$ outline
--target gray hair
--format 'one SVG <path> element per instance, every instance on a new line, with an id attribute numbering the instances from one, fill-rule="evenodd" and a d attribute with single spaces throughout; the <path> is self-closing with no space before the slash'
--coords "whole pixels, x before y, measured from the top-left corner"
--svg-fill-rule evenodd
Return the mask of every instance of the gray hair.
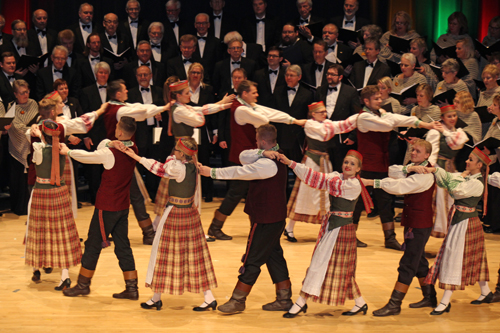
<path id="1" fill-rule="evenodd" d="M 109 64 L 103 61 L 101 61 L 95 65 L 94 70 L 96 73 L 100 70 L 98 69 L 102 69 L 106 70 L 110 75 L 111 70 Z"/>
<path id="2" fill-rule="evenodd" d="M 83 7 L 85 6 L 89 6 L 92 8 L 92 12 L 94 8 L 92 7 L 94 6 L 88 3 L 82 3 L 79 8 L 79 12 L 81 12 Z"/>
<path id="3" fill-rule="evenodd" d="M 54 47 L 52 51 L 52 56 L 53 54 L 54 56 L 56 51 L 61 51 L 65 52 L 66 56 L 67 57 L 69 53 L 68 49 L 64 46 L 60 45 L 58 45 Z"/>
<path id="4" fill-rule="evenodd" d="M 289 71 L 293 71 L 294 72 L 299 76 L 303 75 L 302 74 L 302 70 L 300 66 L 298 65 L 292 65 L 288 67 L 287 72 Z"/>
<path id="5" fill-rule="evenodd" d="M 306 2 L 307 2 L 310 7 L 314 6 L 313 5 L 313 4 L 312 0 L 297 0 L 296 3 L 297 6 Z"/>
<path id="6" fill-rule="evenodd" d="M 236 31 L 230 31 L 232 32 L 228 32 L 224 37 L 224 40 L 223 40 L 225 44 L 229 45 L 232 41 L 236 40 L 242 42 L 243 40 L 243 39 L 240 33 Z"/>
<path id="7" fill-rule="evenodd" d="M 181 7 L 181 2 L 178 0 L 170 0 L 166 2 L 165 7 L 173 5 L 177 6 L 176 7 L 176 9 L 180 9 Z"/>
<path id="8" fill-rule="evenodd" d="M 205 16 L 208 22 L 209 20 L 209 15 L 205 13 L 198 13 L 195 17 L 195 22 L 196 20 L 199 16 Z"/>
<path id="9" fill-rule="evenodd" d="M 416 63 L 416 58 L 414 54 L 410 53 L 405 53 L 402 55 L 402 59 L 405 59 L 409 61 L 411 65 L 415 65 Z"/>
<path id="10" fill-rule="evenodd" d="M 457 73 L 459 69 L 459 64 L 457 60 L 451 58 L 446 60 L 442 63 L 442 68 L 444 69 L 445 67 L 449 69 L 451 71 Z"/>
<path id="11" fill-rule="evenodd" d="M 153 22 L 149 25 L 148 30 L 148 35 L 150 32 L 152 27 L 160 27 L 162 35 L 163 33 L 164 35 L 164 27 L 163 23 L 159 22 Z"/>
<path id="12" fill-rule="evenodd" d="M 138 5 L 139 11 L 141 8 L 141 6 L 139 1 L 137 0 L 128 0 L 126 4 L 126 9 L 128 9 L 129 5 L 129 4 L 133 3 L 137 3 Z"/>

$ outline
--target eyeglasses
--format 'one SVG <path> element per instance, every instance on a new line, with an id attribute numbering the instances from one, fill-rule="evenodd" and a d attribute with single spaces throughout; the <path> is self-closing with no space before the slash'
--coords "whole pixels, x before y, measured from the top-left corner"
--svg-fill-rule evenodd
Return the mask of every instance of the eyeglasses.
<path id="1" fill-rule="evenodd" d="M 234 51 L 240 50 L 243 48 L 241 47 L 231 47 L 227 49 L 231 50 L 235 50 Z"/>
<path id="2" fill-rule="evenodd" d="M 279 58 L 279 55 L 274 55 L 270 54 L 266 57 L 271 58 Z"/>
<path id="3" fill-rule="evenodd" d="M 190 74 L 196 75 L 200 75 L 203 73 L 196 71 L 191 71 Z"/>
<path id="4" fill-rule="evenodd" d="M 151 74 L 152 73 L 146 74 L 142 73 L 140 74 L 136 74 L 137 77 L 141 77 L 142 79 L 142 77 L 146 78 L 150 76 Z"/>
<path id="5" fill-rule="evenodd" d="M 12 29 L 16 31 L 26 32 L 28 30 L 25 28 L 15 28 L 17 29 Z"/>
<path id="6" fill-rule="evenodd" d="M 327 113 L 326 109 L 325 111 L 316 111 L 312 113 L 316 114 L 327 114 Z"/>
<path id="7" fill-rule="evenodd" d="M 195 22 L 195 25 L 207 25 L 210 23 L 208 22 Z"/>
<path id="8" fill-rule="evenodd" d="M 114 21 L 110 20 L 103 21 L 106 22 L 104 23 L 111 24 L 118 24 L 119 23 L 118 20 L 112 20 Z"/>
<path id="9" fill-rule="evenodd" d="M 335 77 L 336 76 L 341 76 L 338 74 L 329 73 L 327 72 L 326 76 L 331 76 Z"/>
<path id="10" fill-rule="evenodd" d="M 298 75 L 296 74 L 291 74 L 287 73 L 286 72 L 285 77 L 298 77 Z"/>

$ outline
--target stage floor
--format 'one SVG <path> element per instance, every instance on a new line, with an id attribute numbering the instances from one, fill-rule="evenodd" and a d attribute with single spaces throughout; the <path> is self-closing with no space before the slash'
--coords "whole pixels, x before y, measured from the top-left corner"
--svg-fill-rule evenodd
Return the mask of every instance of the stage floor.
<path id="1" fill-rule="evenodd" d="M 369 308 L 367 314 L 350 317 L 341 316 L 341 312 L 351 310 L 355 301 L 347 300 L 344 306 L 333 307 L 309 302 L 308 312 L 293 319 L 284 319 L 281 312 L 265 312 L 260 306 L 275 299 L 275 290 L 265 266 L 247 301 L 245 312 L 234 315 L 223 315 L 217 311 L 193 312 L 192 308 L 203 303 L 203 295 L 187 293 L 180 296 L 162 295 L 163 307 L 160 311 L 140 309 L 140 302 L 146 302 L 152 295 L 151 290 L 143 287 L 151 248 L 142 244 L 142 235 L 131 209 L 129 234 L 139 276 L 139 301 L 113 299 L 111 295 L 124 289 L 124 282 L 112 246 L 103 250 L 91 285 L 91 294 L 85 297 L 69 298 L 54 290 L 60 279 L 60 270 L 56 269 L 50 274 L 42 273 L 42 283 L 36 284 L 31 281 L 32 269 L 24 265 L 24 247 L 22 243 L 25 232 L 26 217 L 7 213 L 0 217 L 0 332 L 87 332 L 91 331 L 114 332 L 151 332 L 159 330 L 178 332 L 344 332 L 349 330 L 359 332 L 389 332 L 393 331 L 434 332 L 462 331 L 497 332 L 500 325 L 500 303 L 477 305 L 468 304 L 480 295 L 478 284 L 453 294 L 451 312 L 438 316 L 429 316 L 431 308 L 411 309 L 407 305 L 422 298 L 417 280 L 413 282 L 405 299 L 400 315 L 380 318 L 372 315 L 372 311 L 386 305 L 396 281 L 398 263 L 402 253 L 384 248 L 382 229 L 378 218 L 368 219 L 363 215 L 358 232 L 358 238 L 367 243 L 369 247 L 359 249 L 356 280 Z M 249 221 L 241 203 L 232 216 L 228 218 L 224 230 L 234 240 L 209 243 L 210 250 L 219 287 L 213 290 L 219 304 L 226 303 L 236 283 L 241 256 L 244 252 L 249 228 Z M 294 231 L 299 243 L 289 243 L 283 238 L 282 243 L 289 268 L 295 302 L 311 258 L 320 225 L 297 223 Z M 490 288 L 495 289 L 500 258 L 500 235 L 485 234 L 490 274 Z M 85 205 L 78 212 L 77 225 L 81 237 L 85 239 L 94 206 Z M 205 232 L 221 199 L 216 198 L 210 203 L 203 203 L 202 221 Z M 443 239 L 430 238 L 426 251 L 436 253 Z M 73 286 L 76 283 L 79 267 L 74 267 L 69 270 Z M 397 224 L 396 232 L 399 242 L 403 241 L 403 229 Z M 152 205 L 147 208 L 154 219 Z M 442 290 L 438 290 L 438 300 L 442 295 Z"/>

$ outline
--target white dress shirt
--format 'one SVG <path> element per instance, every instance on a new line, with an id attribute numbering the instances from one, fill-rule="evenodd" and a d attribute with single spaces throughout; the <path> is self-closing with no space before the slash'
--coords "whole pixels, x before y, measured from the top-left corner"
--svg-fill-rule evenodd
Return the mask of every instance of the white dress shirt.
<path id="1" fill-rule="evenodd" d="M 355 15 L 352 19 L 353 23 L 350 23 L 346 24 L 347 18 L 344 16 L 342 24 L 342 28 L 348 30 L 355 31 L 356 20 L 356 16 Z M 349 21 L 351 21 L 350 19 Z"/>
<path id="2" fill-rule="evenodd" d="M 132 37 L 133 41 L 134 48 L 136 48 L 137 44 L 137 36 L 138 26 L 138 22 L 131 23 L 132 19 L 129 17 L 128 16 L 128 20 Z"/>
<path id="3" fill-rule="evenodd" d="M 262 45 L 264 52 L 265 50 L 265 25 L 264 21 L 260 21 L 262 22 L 257 23 L 256 28 L 257 32 L 256 43 Z M 260 19 L 265 19 L 265 14 L 264 16 Z M 256 19 L 259 19 L 257 16 Z"/>
<path id="4" fill-rule="evenodd" d="M 316 82 L 315 86 L 318 87 L 322 84 L 323 74 L 324 70 L 325 72 L 325 67 L 326 61 L 319 65 L 322 65 L 321 71 L 318 70 L 318 68 L 316 68 L 315 73 L 315 82 Z M 313 64 L 316 65 L 316 63 Z"/>
<path id="5" fill-rule="evenodd" d="M 83 40 L 86 43 L 88 37 L 92 32 L 92 22 L 88 24 L 84 24 L 89 26 L 89 28 L 83 28 L 83 23 L 79 20 L 80 29 L 82 34 Z"/>
<path id="6" fill-rule="evenodd" d="M 206 44 L 206 40 L 204 39 L 198 39 L 198 46 L 201 58 L 203 58 L 205 46 Z M 206 36 L 201 36 L 198 34 L 197 33 L 197 37 L 203 37 L 207 38 L 208 37 L 208 33 L 204 35 Z"/>
<path id="7" fill-rule="evenodd" d="M 96 84 L 98 88 L 98 89 L 102 104 L 104 104 L 106 102 L 107 94 L 107 85 L 104 87 L 99 88 L 100 85 L 97 82 Z"/>
<path id="8" fill-rule="evenodd" d="M 14 44 L 15 48 L 16 49 L 18 54 L 20 55 L 18 56 L 26 55 L 26 48 L 23 47 L 19 48 L 18 47 L 13 37 L 12 42 Z"/>
<path id="9" fill-rule="evenodd" d="M 198 85 L 198 87 L 193 91 L 191 86 L 189 87 L 191 95 L 190 99 L 192 103 L 197 104 L 198 104 L 199 100 L 200 92 L 200 85 Z"/>
<path id="10" fill-rule="evenodd" d="M 363 89 L 366 86 L 369 79 L 376 64 L 378 60 L 377 58 L 372 64 L 373 64 L 373 67 L 369 66 L 366 63 L 365 66 L 365 71 L 363 85 Z"/>
<path id="11" fill-rule="evenodd" d="M 338 45 L 336 41 L 333 45 L 332 43 L 332 47 L 331 49 L 328 45 L 327 51 L 327 55 L 325 58 L 329 61 L 333 63 L 340 63 L 340 62 L 337 57 L 338 48 L 337 45 Z"/>
<path id="12" fill-rule="evenodd" d="M 179 26 L 178 21 L 176 21 L 174 22 L 177 22 L 177 23 L 173 29 L 174 35 L 175 33 L 176 42 L 179 46 Z M 174 21 L 169 21 L 170 24 L 173 23 Z"/>
<path id="13" fill-rule="evenodd" d="M 332 89 L 327 89 L 326 106 L 327 114 L 327 118 L 331 117 L 334 111 L 339 95 L 339 93 L 342 83 L 340 83 L 336 86 L 337 90 L 336 91 Z M 328 88 L 332 88 L 330 85 Z"/>
<path id="14" fill-rule="evenodd" d="M 277 69 L 276 68 L 277 73 L 276 74 L 272 73 L 269 73 L 269 79 L 271 88 L 271 92 L 274 93 L 275 88 L 277 80 L 277 78 L 279 74 L 279 65 Z M 269 67 L 268 66 L 268 71 L 274 70 Z"/>
<path id="15" fill-rule="evenodd" d="M 116 34 L 115 33 L 116 38 L 110 39 L 109 37 L 111 36 L 106 32 L 105 31 L 105 35 L 109 42 L 111 46 L 113 53 L 117 54 L 118 52 L 118 39 Z"/>
<path id="16" fill-rule="evenodd" d="M 63 74 L 59 72 L 55 72 L 56 69 L 54 65 L 52 65 L 53 81 L 53 82 L 58 79 L 62 79 L 63 78 Z M 63 69 L 64 68 L 61 68 L 61 72 Z"/>
<path id="17" fill-rule="evenodd" d="M 151 86 L 145 87 L 149 89 L 150 90 L 144 90 L 142 86 L 138 86 L 139 91 L 140 90 L 143 102 L 143 104 L 152 104 L 153 102 L 152 95 Z M 147 121 L 147 125 L 154 125 L 154 117 L 149 117 L 145 120 Z"/>
<path id="18" fill-rule="evenodd" d="M 295 91 L 287 89 L 287 93 L 289 104 L 289 106 L 291 106 L 295 97 L 296 94 L 299 88 L 299 84 L 292 88 L 295 88 Z"/>
<path id="19" fill-rule="evenodd" d="M 152 54 L 155 61 L 160 62 L 161 62 L 162 58 L 161 60 L 161 41 L 158 45 L 160 46 L 159 48 L 153 47 L 152 48 Z M 153 44 L 150 40 L 150 44 L 152 45 Z"/>
<path id="20" fill-rule="evenodd" d="M 212 14 L 215 16 L 219 16 L 222 18 L 220 19 L 215 19 L 214 17 L 214 33 L 215 37 L 220 39 L 221 28 L 221 24 L 223 15 L 223 11 L 220 11 L 222 12 L 218 15 L 214 13 Z"/>

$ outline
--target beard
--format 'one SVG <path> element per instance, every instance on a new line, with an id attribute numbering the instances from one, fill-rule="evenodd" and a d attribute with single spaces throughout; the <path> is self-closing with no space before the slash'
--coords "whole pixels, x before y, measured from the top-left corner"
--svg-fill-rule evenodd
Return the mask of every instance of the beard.
<path id="1" fill-rule="evenodd" d="M 14 40 L 17 46 L 19 46 L 25 48 L 28 46 L 28 40 L 27 36 L 17 36 L 19 37 L 14 37 Z"/>
<path id="2" fill-rule="evenodd" d="M 150 38 L 150 41 L 154 44 L 161 44 L 162 38 Z"/>

